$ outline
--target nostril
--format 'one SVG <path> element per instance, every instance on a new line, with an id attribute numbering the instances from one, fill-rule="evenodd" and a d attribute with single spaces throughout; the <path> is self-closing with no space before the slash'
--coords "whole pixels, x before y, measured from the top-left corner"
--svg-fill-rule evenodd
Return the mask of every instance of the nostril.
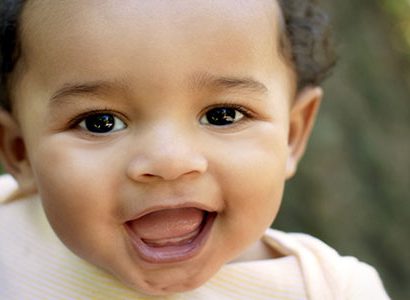
<path id="1" fill-rule="evenodd" d="M 161 177 L 153 174 L 147 173 L 143 173 L 145 174 L 141 174 L 137 180 L 141 182 L 151 182 L 156 180 L 161 179 Z"/>
<path id="2" fill-rule="evenodd" d="M 126 172 L 128 177 L 136 181 L 150 182 L 158 180 L 172 181 L 181 177 L 194 176 L 205 173 L 208 165 L 206 158 L 196 153 L 176 153 L 175 151 L 167 155 L 161 155 L 151 152 L 149 156 L 142 156 L 136 157 L 128 164 Z M 172 153 L 174 157 L 170 157 Z"/>
<path id="3" fill-rule="evenodd" d="M 155 177 L 155 175 L 151 174 L 142 174 L 142 176 L 147 177 Z"/>

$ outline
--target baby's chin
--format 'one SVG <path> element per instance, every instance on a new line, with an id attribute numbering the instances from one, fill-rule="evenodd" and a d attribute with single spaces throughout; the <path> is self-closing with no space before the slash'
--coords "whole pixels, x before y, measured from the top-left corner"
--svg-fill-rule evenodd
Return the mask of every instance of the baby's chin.
<path id="1" fill-rule="evenodd" d="M 166 278 L 160 276 L 157 278 L 142 278 L 134 282 L 127 280 L 122 280 L 119 278 L 122 282 L 130 288 L 139 293 L 149 296 L 168 296 L 177 293 L 189 292 L 203 285 L 214 276 L 217 270 L 214 272 L 206 272 L 202 271 L 195 275 L 183 276 L 176 278 L 176 276 L 170 276 Z"/>

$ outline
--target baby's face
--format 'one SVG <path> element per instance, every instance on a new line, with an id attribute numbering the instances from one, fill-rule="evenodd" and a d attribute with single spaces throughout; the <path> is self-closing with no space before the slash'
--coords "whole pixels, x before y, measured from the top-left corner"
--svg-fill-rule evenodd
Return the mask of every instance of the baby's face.
<path id="1" fill-rule="evenodd" d="M 149 294 L 163 294 L 192 289 L 204 283 L 225 263 L 233 259 L 258 240 L 274 219 L 280 203 L 285 181 L 291 172 L 287 169 L 292 76 L 278 52 L 278 9 L 272 0 L 260 1 L 155 1 L 74 0 L 70 1 L 30 1 L 23 15 L 23 45 L 22 72 L 16 86 L 15 112 L 23 134 L 35 180 L 49 221 L 60 239 L 77 255 L 107 270 L 131 287 Z"/>

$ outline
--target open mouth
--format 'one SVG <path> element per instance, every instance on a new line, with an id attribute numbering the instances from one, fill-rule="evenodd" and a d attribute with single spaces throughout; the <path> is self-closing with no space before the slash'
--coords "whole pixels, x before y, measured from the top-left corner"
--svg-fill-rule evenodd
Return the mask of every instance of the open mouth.
<path id="1" fill-rule="evenodd" d="M 197 208 L 189 207 L 184 208 L 166 209 L 151 212 L 136 219 L 127 222 L 126 227 L 131 239 L 134 248 L 142 259 L 150 263 L 166 263 L 179 262 L 193 257 L 198 254 L 205 244 L 216 216 L 216 212 L 208 212 Z"/>

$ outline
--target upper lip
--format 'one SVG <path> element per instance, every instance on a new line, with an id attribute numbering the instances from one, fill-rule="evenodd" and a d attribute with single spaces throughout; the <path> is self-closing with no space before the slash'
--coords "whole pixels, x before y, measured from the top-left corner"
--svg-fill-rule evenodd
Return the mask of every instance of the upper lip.
<path id="1" fill-rule="evenodd" d="M 152 206 L 139 212 L 138 212 L 131 217 L 126 222 L 132 221 L 142 217 L 145 215 L 155 212 L 163 210 L 168 210 L 184 208 L 194 208 L 205 211 L 206 212 L 216 212 L 216 210 L 204 204 L 195 202 L 185 202 L 180 204 L 172 205 L 158 205 Z"/>

